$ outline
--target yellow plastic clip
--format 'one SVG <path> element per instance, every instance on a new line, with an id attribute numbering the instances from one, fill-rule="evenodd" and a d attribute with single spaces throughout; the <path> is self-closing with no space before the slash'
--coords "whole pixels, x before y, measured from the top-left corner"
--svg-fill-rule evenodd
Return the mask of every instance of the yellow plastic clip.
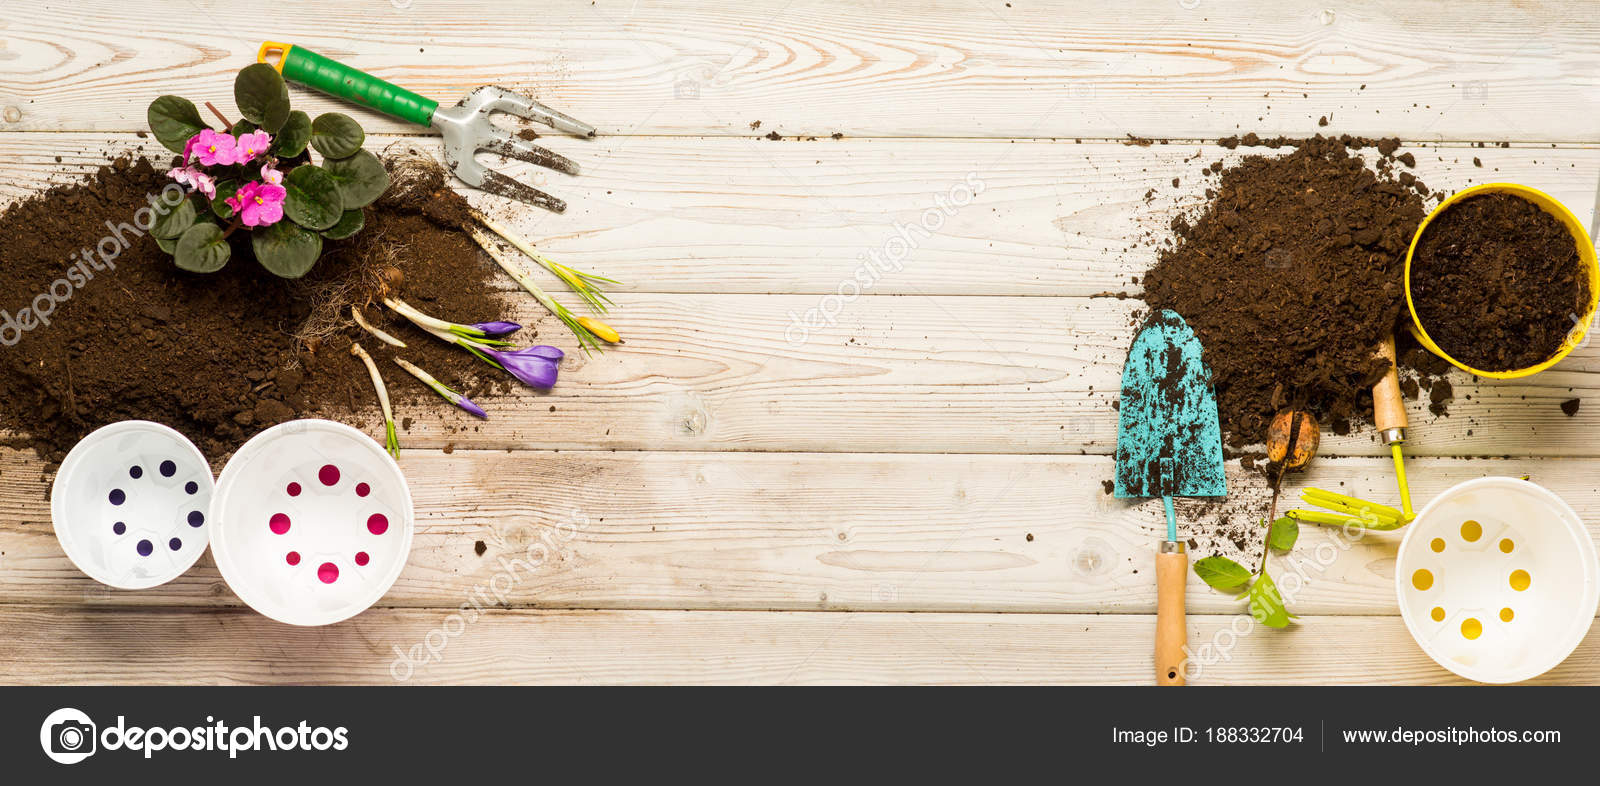
<path id="1" fill-rule="evenodd" d="M 290 51 L 294 45 L 273 41 L 264 41 L 258 50 L 257 63 L 268 63 L 268 55 L 275 52 L 279 54 L 279 58 L 274 67 L 281 74 Z"/>

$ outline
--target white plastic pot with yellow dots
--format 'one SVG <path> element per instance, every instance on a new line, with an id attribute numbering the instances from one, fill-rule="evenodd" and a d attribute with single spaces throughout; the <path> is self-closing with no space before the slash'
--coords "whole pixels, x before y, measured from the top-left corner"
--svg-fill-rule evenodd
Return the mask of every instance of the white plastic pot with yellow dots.
<path id="1" fill-rule="evenodd" d="M 1512 683 L 1534 678 L 1561 663 L 1586 636 L 1600 602 L 1600 571 L 1593 542 L 1578 515 L 1556 495 L 1532 482 L 1510 477 L 1487 477 L 1459 483 L 1429 503 L 1409 527 L 1398 554 L 1396 580 L 1402 617 L 1417 643 L 1440 665 L 1465 678 L 1486 683 Z"/>

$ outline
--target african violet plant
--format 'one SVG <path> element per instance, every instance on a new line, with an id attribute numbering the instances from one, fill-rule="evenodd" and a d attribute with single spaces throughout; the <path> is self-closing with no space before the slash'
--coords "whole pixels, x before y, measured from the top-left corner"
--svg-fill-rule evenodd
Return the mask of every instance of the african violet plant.
<path id="1" fill-rule="evenodd" d="M 291 109 L 286 82 L 270 64 L 256 63 L 240 71 L 234 85 L 235 101 L 244 119 L 230 124 L 214 106 L 207 104 L 225 125 L 220 131 L 207 126 L 193 102 L 175 95 L 158 96 L 146 113 L 151 131 L 162 145 L 183 157 L 167 176 L 190 189 L 189 197 L 159 219 L 151 231 L 161 248 L 174 256 L 178 268 L 203 274 L 220 270 L 231 257 L 230 236 L 241 229 L 248 232 L 254 256 L 264 268 L 285 279 L 306 275 L 320 257 L 324 239 L 343 239 L 355 235 L 364 225 L 363 210 L 389 187 L 389 175 L 376 156 L 363 148 L 365 132 L 353 118 L 340 113 L 326 113 L 313 120 L 304 112 Z M 321 165 L 311 163 L 309 147 L 321 155 Z"/>

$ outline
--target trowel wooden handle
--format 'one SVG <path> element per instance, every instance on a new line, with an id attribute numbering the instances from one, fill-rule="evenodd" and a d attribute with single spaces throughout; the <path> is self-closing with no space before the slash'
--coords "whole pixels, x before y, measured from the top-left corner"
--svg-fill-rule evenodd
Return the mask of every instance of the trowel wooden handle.
<path id="1" fill-rule="evenodd" d="M 1185 657 L 1184 648 L 1186 641 L 1185 596 L 1188 562 L 1182 543 L 1162 542 L 1161 551 L 1156 556 L 1156 575 L 1158 590 L 1156 641 L 1155 651 L 1156 681 L 1158 685 L 1185 686 Z"/>
<path id="2" fill-rule="evenodd" d="M 1396 360 L 1395 342 L 1393 336 L 1388 336 L 1378 346 L 1378 355 L 1388 361 L 1390 367 L 1373 389 L 1374 409 L 1374 423 L 1380 433 L 1395 429 L 1404 429 L 1409 426 L 1404 401 L 1400 390 Z"/>

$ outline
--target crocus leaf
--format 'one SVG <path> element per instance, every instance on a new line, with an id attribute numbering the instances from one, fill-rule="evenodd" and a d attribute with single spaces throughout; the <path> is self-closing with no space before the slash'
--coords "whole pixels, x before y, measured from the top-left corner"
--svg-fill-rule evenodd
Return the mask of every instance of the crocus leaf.
<path id="1" fill-rule="evenodd" d="M 1250 571 L 1232 560 L 1222 556 L 1211 556 L 1196 561 L 1194 568 L 1195 572 L 1205 583 L 1214 588 L 1225 590 L 1236 588 L 1250 579 Z"/>
<path id="2" fill-rule="evenodd" d="M 255 229 L 252 233 L 252 247 L 259 263 L 269 271 L 283 278 L 299 278 L 312 268 L 321 254 L 322 238 L 315 232 L 310 231 L 291 221 L 281 220 L 271 225 Z"/>
<path id="3" fill-rule="evenodd" d="M 281 159 L 289 159 L 299 155 L 306 147 L 311 135 L 311 121 L 309 115 L 299 110 L 293 110 L 274 138 L 270 151 L 275 156 Z"/>
<path id="4" fill-rule="evenodd" d="M 235 195 L 240 185 L 238 181 L 231 179 L 227 179 L 216 183 L 215 194 L 210 206 L 214 214 L 221 218 L 226 219 L 232 218 L 235 212 L 225 201 Z"/>
<path id="5" fill-rule="evenodd" d="M 1284 628 L 1289 624 L 1290 616 L 1279 592 L 1271 578 L 1264 571 L 1252 584 L 1249 591 L 1249 608 L 1251 616 L 1259 623 L 1272 628 Z"/>
<path id="6" fill-rule="evenodd" d="M 230 247 L 223 235 L 222 229 L 216 225 L 208 222 L 193 224 L 177 242 L 175 253 L 176 264 L 181 269 L 198 273 L 212 273 L 221 269 L 227 262 L 231 253 Z"/>
<path id="7" fill-rule="evenodd" d="M 229 131 L 231 135 L 238 136 L 251 133 L 258 130 L 258 126 L 245 118 L 235 122 Z"/>
<path id="8" fill-rule="evenodd" d="M 363 207 L 370 204 L 383 194 L 390 184 L 388 172 L 376 156 L 369 151 L 361 150 L 346 158 L 324 161 L 323 168 L 331 175 L 338 186 L 343 202 L 343 207 L 348 210 Z"/>
<path id="9" fill-rule="evenodd" d="M 1281 551 L 1287 551 L 1293 548 L 1298 539 L 1299 529 L 1297 521 L 1289 517 L 1281 517 L 1271 523 L 1268 539 L 1271 547 Z"/>
<path id="10" fill-rule="evenodd" d="M 364 214 L 361 209 L 345 210 L 339 222 L 332 227 L 321 232 L 324 238 L 335 240 L 348 238 L 359 232 L 364 227 Z"/>
<path id="11" fill-rule="evenodd" d="M 265 63 L 255 63 L 241 70 L 236 78 L 234 89 L 236 103 L 244 118 L 256 124 L 262 129 L 274 134 L 284 125 L 291 110 L 286 83 L 274 67 Z"/>
<path id="12" fill-rule="evenodd" d="M 345 208 L 336 179 L 324 168 L 312 165 L 302 165 L 292 170 L 285 176 L 283 184 L 287 192 L 284 207 L 285 215 L 295 223 L 312 230 L 324 230 L 333 227 L 342 217 Z"/>
<path id="13" fill-rule="evenodd" d="M 159 238 L 175 239 L 181 236 L 195 223 L 196 215 L 195 203 L 186 197 L 177 205 L 171 208 L 164 214 L 159 214 L 151 230 L 152 234 Z"/>
<path id="14" fill-rule="evenodd" d="M 179 96 L 163 95 L 153 101 L 147 109 L 147 121 L 153 134 L 162 145 L 173 152 L 182 153 L 188 140 L 207 127 L 193 103 Z"/>
<path id="15" fill-rule="evenodd" d="M 318 116 L 311 124 L 310 144 L 327 159 L 343 159 L 351 156 L 361 149 L 365 138 L 364 131 L 358 122 L 344 113 L 330 112 Z"/>

